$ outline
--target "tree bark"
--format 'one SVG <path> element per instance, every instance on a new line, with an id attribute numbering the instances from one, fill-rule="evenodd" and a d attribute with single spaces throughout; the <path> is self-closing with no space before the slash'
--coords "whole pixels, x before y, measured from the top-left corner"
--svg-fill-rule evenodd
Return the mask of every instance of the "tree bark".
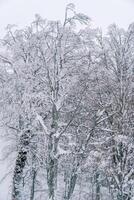
<path id="1" fill-rule="evenodd" d="M 23 178 L 23 171 L 25 167 L 27 159 L 27 156 L 29 148 L 30 138 L 31 138 L 30 135 L 30 130 L 29 130 L 22 134 L 22 135 L 20 139 L 20 150 L 19 150 L 15 165 L 15 167 L 13 177 L 13 183 L 12 196 L 12 200 L 20 200 L 21 198 L 21 185 Z"/>

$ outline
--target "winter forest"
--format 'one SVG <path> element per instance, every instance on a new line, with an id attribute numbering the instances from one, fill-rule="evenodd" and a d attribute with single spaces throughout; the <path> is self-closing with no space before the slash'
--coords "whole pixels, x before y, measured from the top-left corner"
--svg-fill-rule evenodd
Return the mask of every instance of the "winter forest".
<path id="1" fill-rule="evenodd" d="M 7 25 L 6 34 L 0 42 L 1 48 L 4 50 L 0 54 L 0 126 L 1 133 L 0 139 L 6 141 L 6 143 L 3 148 L 2 161 L 7 160 L 9 164 L 8 170 L 5 175 L 4 180 L 7 176 L 11 177 L 10 187 L 7 188 L 9 195 L 8 200 L 134 200 L 134 24 L 130 24 L 128 30 L 123 29 L 114 24 L 110 25 L 106 34 L 103 34 L 100 28 L 92 28 L 90 18 L 83 13 L 77 13 L 74 4 L 71 3 L 66 6 L 65 13 L 64 22 L 56 21 L 51 21 L 44 19 L 39 15 L 35 15 L 34 21 L 28 26 L 22 29 L 18 29 L 13 25 Z"/>

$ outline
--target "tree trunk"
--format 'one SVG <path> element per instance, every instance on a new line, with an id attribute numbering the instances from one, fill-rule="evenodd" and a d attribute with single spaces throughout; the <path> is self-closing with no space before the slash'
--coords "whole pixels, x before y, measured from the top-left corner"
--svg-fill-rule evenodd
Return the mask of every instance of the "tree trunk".
<path id="1" fill-rule="evenodd" d="M 32 171 L 32 182 L 31 189 L 30 200 L 34 200 L 34 195 L 35 193 L 34 189 L 35 191 L 35 181 L 37 172 L 36 172 L 34 168 Z"/>
<path id="2" fill-rule="evenodd" d="M 99 176 L 100 176 L 99 172 L 96 172 L 96 176 L 95 174 L 96 178 L 95 176 L 96 184 L 96 200 L 100 200 L 100 189 Z"/>
<path id="3" fill-rule="evenodd" d="M 66 189 L 64 197 L 65 200 L 70 200 L 71 197 L 74 191 L 75 185 L 76 185 L 77 175 L 73 169 L 70 179 L 68 180 L 70 181 L 66 180 Z"/>
<path id="4" fill-rule="evenodd" d="M 26 163 L 28 150 L 29 145 L 30 141 L 30 130 L 29 130 L 24 133 L 23 134 L 20 139 L 20 150 L 19 150 L 15 165 L 15 167 L 13 177 L 13 183 L 12 196 L 12 200 L 20 200 L 21 198 L 21 184 L 23 180 L 23 171 Z"/>
<path id="5" fill-rule="evenodd" d="M 32 181 L 31 185 L 30 200 L 34 200 L 35 190 L 35 183 L 37 174 L 36 161 L 36 156 L 37 155 L 33 154 L 32 159 L 32 170 L 31 177 Z M 34 147 L 33 146 L 35 152 L 36 152 L 37 146 L 36 144 Z"/>

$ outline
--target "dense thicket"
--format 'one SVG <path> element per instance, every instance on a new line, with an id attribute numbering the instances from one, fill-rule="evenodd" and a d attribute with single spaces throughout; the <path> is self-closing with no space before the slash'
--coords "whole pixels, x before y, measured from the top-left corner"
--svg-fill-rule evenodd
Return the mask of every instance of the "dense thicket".
<path id="1" fill-rule="evenodd" d="M 51 200 L 68 200 L 72 199 L 81 200 L 132 200 L 134 196 L 134 117 L 134 34 L 134 24 L 130 25 L 127 31 L 119 28 L 114 24 L 109 27 L 107 35 L 103 36 L 101 30 L 90 28 L 90 20 L 87 16 L 75 12 L 75 8 L 73 4 L 69 4 L 66 8 L 64 22 L 43 20 L 40 16 L 36 15 L 35 21 L 29 26 L 21 30 L 14 30 L 14 26 L 8 26 L 6 35 L 1 44 L 4 51 L 0 56 L 1 63 L 0 67 L 1 117 L 1 125 L 4 131 L 4 137 L 9 141 L 5 155 L 9 159 L 9 154 L 12 159 L 12 183 L 11 200 Z M 86 27 L 79 31 L 76 31 L 75 26 L 77 21 Z"/>

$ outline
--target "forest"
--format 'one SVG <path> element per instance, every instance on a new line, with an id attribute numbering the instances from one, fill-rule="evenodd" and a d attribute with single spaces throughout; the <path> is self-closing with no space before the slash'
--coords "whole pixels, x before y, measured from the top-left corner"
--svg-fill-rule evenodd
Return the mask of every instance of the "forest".
<path id="1" fill-rule="evenodd" d="M 103 34 L 100 28 L 92 28 L 91 19 L 83 13 L 77 13 L 74 4 L 71 3 L 66 6 L 64 21 L 52 21 L 45 19 L 36 14 L 33 22 L 28 26 L 22 29 L 17 29 L 15 25 L 8 25 L 5 36 L 0 41 L 0 48 L 3 50 L 0 54 L 0 129 L 1 131 L 0 138 L 6 140 L 6 145 L 4 146 L 2 159 L 9 161 L 10 165 L 8 174 L 11 178 L 11 187 L 6 189 L 10 192 L 10 200 L 134 200 L 134 23 L 130 24 L 127 30 L 121 28 L 114 24 L 109 26 L 106 34 Z"/>

